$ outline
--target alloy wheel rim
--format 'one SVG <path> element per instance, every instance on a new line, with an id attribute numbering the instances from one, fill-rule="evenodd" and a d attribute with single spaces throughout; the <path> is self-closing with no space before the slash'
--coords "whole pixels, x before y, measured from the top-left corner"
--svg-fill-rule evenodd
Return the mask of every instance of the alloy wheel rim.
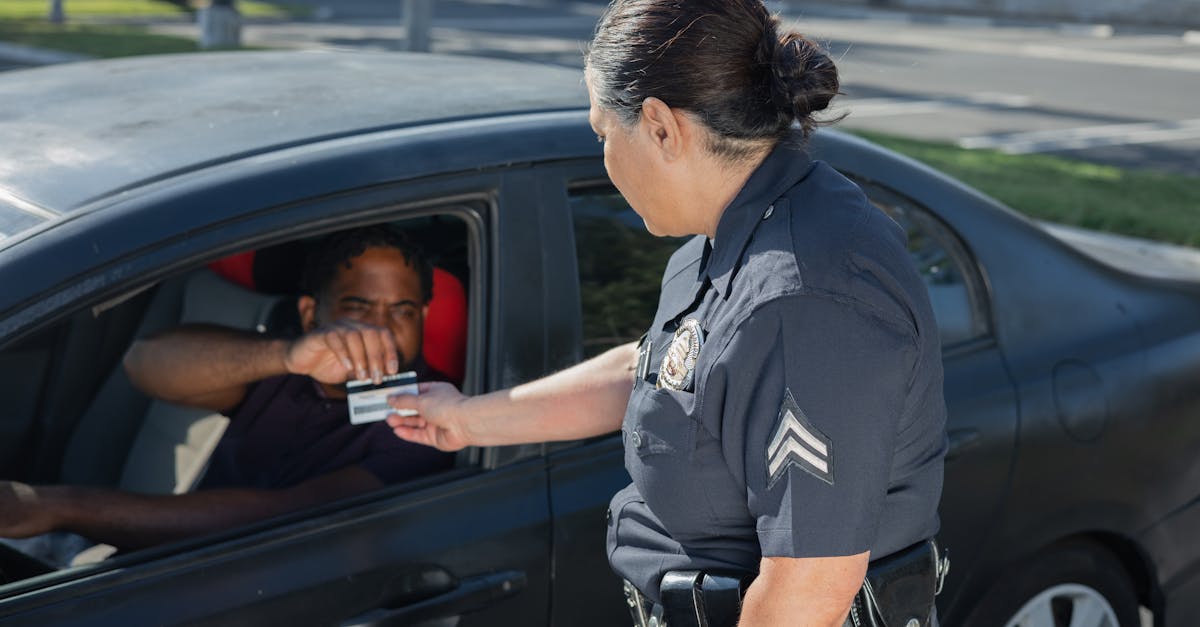
<path id="1" fill-rule="evenodd" d="M 1006 627 L 1120 627 L 1114 610 L 1106 598 L 1094 589 L 1084 585 L 1071 583 L 1057 585 L 1041 592 L 1023 605 L 1006 624 Z"/>

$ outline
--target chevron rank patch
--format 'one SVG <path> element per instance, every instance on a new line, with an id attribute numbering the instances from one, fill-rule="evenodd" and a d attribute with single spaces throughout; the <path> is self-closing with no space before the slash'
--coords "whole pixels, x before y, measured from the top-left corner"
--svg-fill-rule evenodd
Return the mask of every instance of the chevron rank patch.
<path id="1" fill-rule="evenodd" d="M 775 428 L 766 450 L 768 489 L 787 473 L 788 468 L 794 465 L 830 485 L 834 484 L 833 463 L 833 452 L 831 440 L 814 426 L 797 404 L 789 390 L 785 390 L 785 396 Z"/>

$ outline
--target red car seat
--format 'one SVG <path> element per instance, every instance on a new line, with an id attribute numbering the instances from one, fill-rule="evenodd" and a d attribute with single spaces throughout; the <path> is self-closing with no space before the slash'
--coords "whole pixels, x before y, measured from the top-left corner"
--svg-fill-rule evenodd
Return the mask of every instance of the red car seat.
<path id="1" fill-rule="evenodd" d="M 446 376 L 454 383 L 461 386 L 465 370 L 466 335 L 467 331 L 467 299 L 463 284 L 455 275 L 443 269 L 434 267 L 432 293 L 423 333 L 423 357 L 430 367 Z M 227 280 L 252 290 L 257 290 L 254 274 L 255 250 L 220 259 L 209 264 L 209 268 Z"/>

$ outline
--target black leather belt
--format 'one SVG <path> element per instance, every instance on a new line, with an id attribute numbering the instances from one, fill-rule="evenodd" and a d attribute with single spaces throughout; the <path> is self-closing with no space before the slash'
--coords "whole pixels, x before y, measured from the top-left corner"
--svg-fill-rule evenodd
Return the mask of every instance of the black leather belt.
<path id="1" fill-rule="evenodd" d="M 941 586 L 950 561 L 938 552 L 935 541 L 927 540 L 872 562 L 862 587 L 856 596 L 843 627 L 933 627 L 937 624 L 933 601 Z M 740 613 L 741 600 L 753 576 L 734 576 L 696 571 L 673 571 L 664 575 L 660 590 L 661 603 L 656 603 L 626 580 L 624 590 L 635 627 L 735 627 Z"/>

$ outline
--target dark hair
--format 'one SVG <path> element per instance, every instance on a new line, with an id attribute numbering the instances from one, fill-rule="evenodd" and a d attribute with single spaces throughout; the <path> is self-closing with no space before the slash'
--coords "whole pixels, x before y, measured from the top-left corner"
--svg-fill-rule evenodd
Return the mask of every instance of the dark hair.
<path id="1" fill-rule="evenodd" d="M 317 297 L 327 290 L 336 276 L 338 267 L 351 268 L 351 260 L 361 255 L 370 248 L 383 247 L 397 249 L 418 274 L 421 288 L 423 302 L 428 303 L 432 296 L 432 266 L 417 243 L 412 240 L 404 231 L 384 225 L 375 225 L 333 233 L 319 242 L 311 249 L 305 264 L 301 286 L 306 294 Z"/>
<path id="2" fill-rule="evenodd" d="M 790 136 L 793 123 L 798 121 L 804 138 L 820 123 L 812 118 L 814 113 L 825 109 L 839 90 L 838 72 L 832 60 L 818 44 L 795 32 L 780 33 L 778 18 L 771 15 L 761 0 L 613 0 L 600 20 L 585 59 L 598 107 L 614 112 L 625 126 L 638 122 L 644 99 L 655 96 L 670 106 L 693 113 L 712 131 L 711 152 L 731 158 L 744 158 L 766 143 L 773 144 Z"/>

